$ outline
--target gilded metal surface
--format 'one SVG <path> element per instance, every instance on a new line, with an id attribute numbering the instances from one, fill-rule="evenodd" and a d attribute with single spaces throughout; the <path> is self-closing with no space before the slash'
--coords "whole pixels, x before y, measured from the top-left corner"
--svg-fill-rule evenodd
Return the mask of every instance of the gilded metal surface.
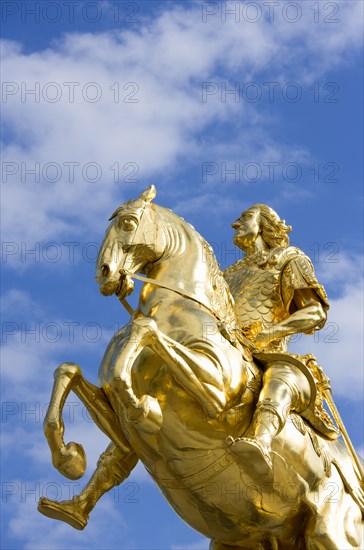
<path id="1" fill-rule="evenodd" d="M 128 201 L 114 212 L 97 260 L 96 278 L 102 295 L 116 294 L 122 303 L 133 290 L 133 274 L 145 276 L 138 307 L 127 325 L 112 338 L 99 368 L 99 388 L 85 380 L 79 366 L 66 362 L 56 370 L 52 396 L 44 426 L 54 466 L 69 479 L 78 479 L 85 472 L 86 458 L 81 445 L 63 441 L 62 408 L 71 389 L 83 401 L 98 427 L 110 438 L 111 444 L 99 459 L 97 467 L 83 491 L 71 501 L 56 502 L 42 497 L 37 508 L 44 514 L 82 530 L 87 524 L 90 513 L 103 493 L 124 481 L 140 459 L 177 513 L 191 526 L 211 539 L 212 550 L 254 549 L 337 550 L 361 547 L 362 510 L 364 504 L 360 463 L 338 438 L 338 432 L 328 415 L 324 418 L 322 402 L 328 396 L 329 384 L 313 356 L 298 357 L 286 352 L 287 338 L 292 334 L 317 330 L 325 324 L 328 304 L 324 288 L 317 283 L 310 260 L 299 250 L 288 245 L 289 228 L 268 206 L 255 205 L 234 222 L 234 243 L 245 251 L 245 258 L 222 274 L 210 247 L 191 225 L 169 210 L 152 203 L 156 193 L 153 185 L 136 200 Z M 335 409 L 335 420 L 343 427 Z M 330 498 L 333 486 L 336 498 Z"/>

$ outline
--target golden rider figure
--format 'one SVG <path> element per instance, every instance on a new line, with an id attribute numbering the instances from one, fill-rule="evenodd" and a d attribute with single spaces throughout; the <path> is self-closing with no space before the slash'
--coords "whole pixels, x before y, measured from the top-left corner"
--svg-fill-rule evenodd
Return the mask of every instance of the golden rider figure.
<path id="1" fill-rule="evenodd" d="M 273 209 L 263 204 L 256 204 L 243 213 L 232 226 L 235 231 L 233 241 L 245 254 L 243 258 L 224 271 L 224 275 L 235 299 L 238 322 L 244 336 L 248 338 L 256 349 L 254 356 L 264 369 L 263 383 L 253 420 L 253 438 L 242 437 L 232 442 L 231 450 L 249 460 L 248 456 L 257 469 L 269 471 L 272 466 L 271 449 L 272 440 L 283 428 L 290 412 L 294 411 L 300 414 L 308 408 L 312 397 L 312 384 L 294 355 L 287 352 L 287 346 L 290 336 L 297 333 L 311 333 L 323 327 L 326 321 L 326 312 L 329 306 L 325 290 L 316 279 L 311 261 L 300 249 L 289 245 L 288 234 L 291 230 Z"/>

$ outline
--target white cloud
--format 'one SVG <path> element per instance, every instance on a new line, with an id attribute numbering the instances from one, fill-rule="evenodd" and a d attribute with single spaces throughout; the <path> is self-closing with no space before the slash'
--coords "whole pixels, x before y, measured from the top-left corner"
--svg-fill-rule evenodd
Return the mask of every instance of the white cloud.
<path id="1" fill-rule="evenodd" d="M 26 312 L 32 312 L 33 315 L 39 315 L 43 312 L 42 308 L 37 301 L 32 298 L 29 294 L 23 290 L 17 289 L 14 288 L 8 291 L 2 298 L 1 307 L 1 311 L 2 315 L 7 315 L 18 316 L 20 313 L 23 317 Z"/>
<path id="2" fill-rule="evenodd" d="M 317 271 L 319 279 L 326 285 L 330 285 L 337 287 L 343 291 L 349 284 L 358 284 L 362 278 L 364 273 L 363 266 L 363 257 L 346 251 L 339 249 L 335 242 L 333 248 L 329 242 L 329 246 L 323 255 L 323 261 L 319 263 Z M 336 253 L 332 254 L 333 250 Z"/>
<path id="3" fill-rule="evenodd" d="M 208 155 L 208 144 L 198 140 L 198 134 L 212 124 L 234 119 L 234 102 L 222 103 L 217 93 L 215 101 L 201 102 L 201 81 L 255 80 L 263 70 L 269 69 L 270 79 L 305 79 L 322 75 L 329 65 L 348 62 L 360 43 L 360 2 L 340 3 L 340 20 L 336 24 L 314 23 L 312 10 L 302 3 L 303 16 L 297 24 L 289 23 L 279 14 L 271 25 L 265 18 L 254 24 L 227 18 L 227 23 L 222 23 L 221 14 L 202 21 L 201 4 L 190 4 L 188 9 L 174 6 L 154 19 L 146 19 L 138 30 L 67 34 L 47 50 L 26 54 L 22 53 L 20 45 L 14 42 L 3 41 L 3 71 L 6 81 L 19 86 L 19 92 L 8 96 L 3 115 L 9 138 L 4 147 L 3 161 L 16 163 L 7 167 L 18 171 L 14 177 L 9 175 L 3 191 L 8 203 L 3 222 L 5 238 L 16 242 L 45 240 L 64 235 L 72 229 L 72 236 L 86 234 L 92 224 L 94 230 L 105 223 L 99 214 L 112 209 L 113 197 L 117 194 L 120 201 L 129 197 L 128 189 L 136 185 L 126 181 L 115 184 L 110 166 L 120 165 L 121 181 L 138 167 L 136 177 L 141 180 L 158 176 L 163 180 L 163 172 L 172 169 L 182 160 L 206 149 Z M 264 129 L 265 123 L 254 106 L 241 105 L 239 123 Z M 40 98 L 38 104 L 30 94 L 21 102 L 21 86 L 31 88 L 39 82 Z M 82 177 L 82 171 L 89 162 L 96 162 L 103 171 L 100 180 L 92 184 L 89 180 L 97 174 L 92 166 Z M 34 176 L 24 174 L 25 168 L 32 168 L 36 162 L 46 181 L 34 183 Z M 82 98 L 82 93 L 91 99 L 97 88 L 86 85 L 95 81 L 102 96 L 95 104 Z M 116 82 L 120 83 L 120 101 L 115 103 L 114 92 L 109 88 Z M 68 82 L 76 82 L 74 103 L 70 103 Z M 69 182 L 70 167 L 65 164 L 76 161 L 74 183 Z M 61 94 L 60 101 L 52 102 L 43 100 L 57 93 Z M 132 91 L 139 103 L 127 103 Z M 51 167 L 47 173 L 47 163 L 57 163 L 59 168 Z M 17 183 L 22 174 L 25 179 L 25 183 Z M 229 147 L 221 145 L 226 154 Z M 54 177 L 60 181 L 49 182 Z"/>
<path id="4" fill-rule="evenodd" d="M 1 355 L 2 359 L 3 395 L 7 398 L 21 400 L 25 402 L 29 402 L 29 383 L 33 382 L 31 400 L 43 403 L 47 403 L 45 384 L 50 390 L 53 378 L 52 374 L 62 361 L 65 356 L 70 355 L 70 351 L 76 344 L 78 350 L 82 349 L 86 352 L 91 350 L 95 353 L 104 351 L 109 342 L 116 327 L 106 327 L 92 321 L 89 329 L 85 330 L 89 324 L 83 324 L 77 321 L 55 317 L 47 313 L 48 305 L 44 299 L 36 301 L 29 292 L 12 288 L 3 296 L 2 309 L 3 316 Z"/>
<path id="5" fill-rule="evenodd" d="M 9 523 L 9 531 L 14 540 L 21 541 L 23 549 L 31 550 L 35 548 L 43 550 L 56 550 L 66 548 L 80 550 L 85 548 L 94 549 L 107 549 L 120 547 L 117 542 L 119 530 L 115 532 L 109 528 L 110 524 L 117 524 L 119 529 L 122 529 L 126 548 L 129 534 L 130 535 L 127 523 L 124 519 L 121 512 L 110 498 L 103 498 L 99 503 L 86 530 L 79 532 L 64 523 L 58 522 L 45 517 L 37 511 L 35 495 L 26 495 L 25 490 L 25 485 L 22 480 L 19 484 L 20 489 L 13 502 L 8 502 L 7 506 L 12 508 L 12 518 Z M 47 479 L 41 483 L 43 488 L 47 485 Z M 100 533 L 103 534 L 100 540 Z M 35 485 L 30 483 L 27 485 Z"/>
<path id="6" fill-rule="evenodd" d="M 325 285 L 332 284 L 335 288 L 335 297 L 330 299 L 330 308 L 328 312 L 328 320 L 325 327 L 310 337 L 302 335 L 297 343 L 291 346 L 291 350 L 298 353 L 314 353 L 317 357 L 324 370 L 331 379 L 334 395 L 345 397 L 349 399 L 358 400 L 363 398 L 364 379 L 362 338 L 363 334 L 363 316 L 362 312 L 363 298 L 363 280 L 362 257 L 341 252 L 339 262 L 330 264 L 321 263 L 317 271 L 319 280 Z"/>

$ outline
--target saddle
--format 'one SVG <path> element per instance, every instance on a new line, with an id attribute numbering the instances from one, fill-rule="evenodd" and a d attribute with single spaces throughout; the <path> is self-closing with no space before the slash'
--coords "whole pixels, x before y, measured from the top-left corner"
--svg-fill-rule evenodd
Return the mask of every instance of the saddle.
<path id="1" fill-rule="evenodd" d="M 336 426 L 325 408 L 325 391 L 331 390 L 329 378 L 325 374 L 319 365 L 314 355 L 310 354 L 301 356 L 287 352 L 267 351 L 263 352 L 257 352 L 253 353 L 253 357 L 261 366 L 263 370 L 273 361 L 283 361 L 296 367 L 304 374 L 310 384 L 311 394 L 311 399 L 306 409 L 299 413 L 316 431 L 329 440 L 336 440 L 340 435 L 340 431 Z"/>

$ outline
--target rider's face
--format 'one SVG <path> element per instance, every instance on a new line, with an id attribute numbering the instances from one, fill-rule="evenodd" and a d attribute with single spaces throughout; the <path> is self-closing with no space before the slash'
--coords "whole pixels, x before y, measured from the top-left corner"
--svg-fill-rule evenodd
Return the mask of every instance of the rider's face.
<path id="1" fill-rule="evenodd" d="M 252 246 L 258 236 L 260 232 L 260 213 L 258 209 L 250 209 L 242 213 L 240 218 L 233 223 L 232 226 L 235 231 L 233 242 L 240 248 L 244 250 Z"/>

